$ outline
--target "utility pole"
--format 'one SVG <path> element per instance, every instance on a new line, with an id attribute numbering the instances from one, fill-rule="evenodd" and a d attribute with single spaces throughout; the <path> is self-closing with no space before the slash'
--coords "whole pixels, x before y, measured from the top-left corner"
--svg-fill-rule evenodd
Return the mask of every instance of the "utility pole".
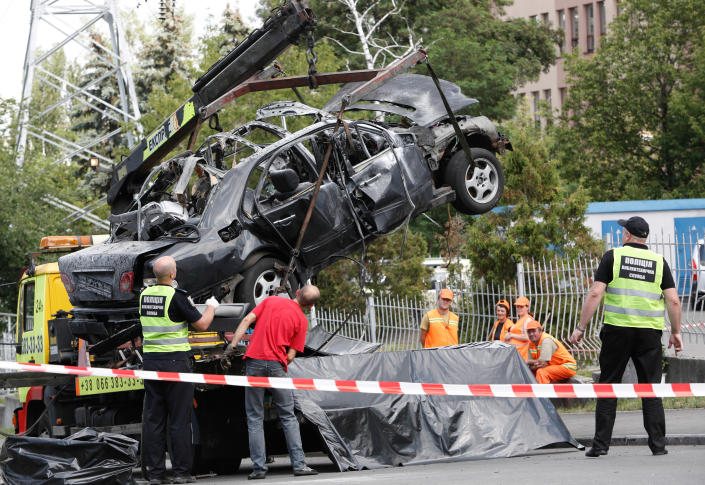
<path id="1" fill-rule="evenodd" d="M 126 136 L 131 147 L 135 142 L 132 133 L 121 128 L 106 134 L 99 134 L 94 140 L 86 140 L 76 143 L 46 129 L 42 122 L 58 108 L 65 105 L 86 105 L 103 116 L 126 122 L 137 122 L 140 116 L 130 65 L 130 53 L 120 21 L 116 0 L 104 0 L 103 5 L 93 0 L 32 0 L 30 26 L 25 56 L 22 95 L 20 100 L 19 127 L 16 143 L 16 162 L 20 167 L 25 161 L 25 151 L 30 138 L 55 147 L 63 154 L 56 163 L 76 158 L 88 162 L 97 160 L 98 166 L 109 171 L 114 162 L 91 148 L 109 138 Z M 75 85 L 64 75 L 53 73 L 45 69 L 46 61 L 65 47 L 87 54 L 95 47 L 99 48 L 107 62 L 112 68 L 108 75 L 80 86 Z M 35 78 L 47 89 L 57 89 L 60 93 L 60 99 L 51 106 L 44 107 L 39 113 L 30 113 L 29 108 Z M 116 83 L 120 102 L 113 104 L 97 97 L 87 90 L 99 83 Z M 106 26 L 110 39 L 110 45 L 100 45 L 89 34 L 90 28 L 97 28 L 102 25 Z M 37 47 L 43 38 L 59 33 L 59 41 L 42 55 L 37 56 Z M 70 19 L 82 19 L 79 27 L 74 27 L 69 24 Z"/>

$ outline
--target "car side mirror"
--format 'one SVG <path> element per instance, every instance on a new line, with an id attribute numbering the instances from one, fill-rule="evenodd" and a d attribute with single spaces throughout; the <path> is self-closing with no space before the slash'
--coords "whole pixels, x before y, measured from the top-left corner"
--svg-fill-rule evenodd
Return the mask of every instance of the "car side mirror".
<path id="1" fill-rule="evenodd" d="M 219 230 L 218 233 L 219 236 L 223 242 L 228 242 L 234 239 L 240 235 L 242 228 L 239 221 L 235 218 L 229 225 L 224 228 Z"/>

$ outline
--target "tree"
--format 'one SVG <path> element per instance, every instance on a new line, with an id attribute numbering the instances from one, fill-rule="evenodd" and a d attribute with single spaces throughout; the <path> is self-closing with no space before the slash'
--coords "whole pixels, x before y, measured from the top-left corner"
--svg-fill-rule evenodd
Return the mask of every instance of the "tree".
<path id="1" fill-rule="evenodd" d="M 365 67 L 369 69 L 383 66 L 412 52 L 416 47 L 417 39 L 404 17 L 405 1 L 401 0 L 336 0 L 337 8 L 342 15 L 329 15 L 324 21 L 325 25 L 337 35 L 327 37 L 331 40 L 349 56 L 360 56 L 363 60 Z M 406 26 L 405 32 L 394 28 L 389 28 L 394 22 Z"/>
<path id="2" fill-rule="evenodd" d="M 564 110 L 564 124 L 558 135 L 560 142 L 558 154 L 562 162 L 564 176 L 587 188 L 592 200 L 652 199 L 701 196 L 705 185 L 702 161 L 705 156 L 705 107 L 702 87 L 705 83 L 705 3 L 693 0 L 677 0 L 666 2 L 655 0 L 632 0 L 623 4 L 623 13 L 610 24 L 610 30 L 597 53 L 591 58 L 570 57 L 565 65 L 572 85 Z"/>
<path id="3" fill-rule="evenodd" d="M 182 11 L 174 11 L 169 8 L 164 20 L 155 20 L 155 35 L 146 40 L 138 56 L 141 61 L 139 70 L 135 74 L 135 86 L 140 104 L 140 110 L 144 116 L 143 122 L 148 132 L 164 119 L 152 120 L 152 108 L 149 102 L 152 91 L 182 91 L 186 88 L 190 90 L 191 83 L 189 79 L 192 73 L 192 51 L 190 45 L 191 33 L 190 28 L 191 18 L 184 15 Z"/>
<path id="4" fill-rule="evenodd" d="M 510 4 L 512 0 L 449 0 L 437 11 L 429 13 L 424 23 L 428 32 L 423 35 L 430 42 L 428 50 L 429 57 L 439 76 L 458 84 L 464 93 L 478 99 L 481 103 L 472 110 L 480 109 L 482 114 L 496 120 L 507 119 L 514 115 L 516 104 L 512 92 L 527 81 L 537 79 L 542 70 L 546 71 L 555 61 L 559 33 L 543 22 L 533 22 L 522 19 L 501 19 L 502 6 Z"/>
<path id="5" fill-rule="evenodd" d="M 15 163 L 15 154 L 12 145 L 0 143 L 0 235 L 0 298 L 0 312 L 16 312 L 17 287 L 15 284 L 21 276 L 23 267 L 29 264 L 28 252 L 37 251 L 41 237 L 46 235 L 80 231 L 89 234 L 87 225 L 78 223 L 66 224 L 63 220 L 66 214 L 47 205 L 43 200 L 45 194 L 51 194 L 66 200 L 68 194 L 72 189 L 72 169 L 64 165 L 53 164 L 54 157 L 44 157 L 38 150 L 19 168 Z M 0 99 L 0 111 L 5 115 L 0 118 L 0 137 L 5 140 L 15 140 L 16 126 L 9 120 L 16 120 L 17 106 L 13 100 Z"/>
<path id="6" fill-rule="evenodd" d="M 250 29 L 245 25 L 238 8 L 234 12 L 228 3 L 222 14 L 220 21 L 217 25 L 211 25 L 206 28 L 205 34 L 201 39 L 202 48 L 200 49 L 203 54 L 199 66 L 199 71 L 204 72 L 219 59 L 228 53 L 248 36 Z"/>
<path id="7" fill-rule="evenodd" d="M 112 61 L 102 47 L 107 45 L 106 39 L 99 32 L 90 32 L 91 50 L 86 63 L 81 69 L 77 85 L 86 86 L 85 91 L 95 97 L 87 100 L 91 105 L 79 102 L 75 103 L 71 117 L 73 122 L 71 129 L 82 139 L 92 140 L 115 131 L 123 124 L 122 116 L 94 99 L 99 99 L 113 106 L 121 107 L 118 87 L 115 82 L 110 82 L 109 72 L 113 69 Z M 107 191 L 110 180 L 110 173 L 91 170 L 86 162 L 77 171 L 76 175 L 83 177 L 82 189 L 88 191 L 88 196 L 92 198 L 99 196 Z M 118 148 L 127 149 L 127 138 L 112 136 L 95 145 L 91 149 L 112 160 L 118 160 Z M 98 83 L 94 81 L 104 78 L 108 79 Z M 96 110 L 94 106 L 102 110 L 102 113 Z"/>
<path id="8" fill-rule="evenodd" d="M 477 217 L 468 229 L 465 253 L 471 261 L 474 276 L 494 282 L 512 282 L 516 275 L 516 264 L 522 257 L 539 259 L 557 256 L 571 257 L 588 254 L 597 255 L 602 249 L 602 243 L 591 236 L 588 228 L 583 225 L 587 203 L 586 193 L 582 189 L 568 190 L 561 184 L 558 172 L 558 161 L 550 156 L 548 147 L 553 143 L 549 135 L 544 137 L 529 114 L 528 103 L 524 103 L 517 118 L 507 124 L 515 150 L 504 156 L 505 190 L 502 200 L 505 205 L 501 211 L 487 213 Z"/>
<path id="9" fill-rule="evenodd" d="M 408 231 L 402 258 L 400 254 L 404 232 L 399 230 L 395 234 L 377 239 L 368 248 L 363 262 L 366 269 L 364 287 L 367 292 L 377 295 L 393 295 L 403 297 L 414 297 L 420 295 L 428 286 L 427 280 L 431 271 L 422 264 L 427 252 L 427 247 L 423 236 Z M 359 302 L 360 283 L 359 266 L 345 258 L 320 272 L 316 278 L 321 291 L 321 300 L 326 307 L 349 310 L 355 308 Z M 358 254 L 355 258 L 360 259 Z"/>

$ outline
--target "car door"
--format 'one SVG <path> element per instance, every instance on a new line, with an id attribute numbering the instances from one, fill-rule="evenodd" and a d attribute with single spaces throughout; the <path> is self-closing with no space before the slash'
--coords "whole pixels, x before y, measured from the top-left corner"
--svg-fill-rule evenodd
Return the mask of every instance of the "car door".
<path id="1" fill-rule="evenodd" d="M 414 214 L 424 210 L 433 197 L 433 187 L 430 171 L 426 162 L 410 134 L 407 139 L 396 137 L 382 128 L 370 123 L 361 122 L 350 125 L 351 140 L 348 144 L 351 148 L 347 148 L 351 174 L 350 179 L 356 195 L 365 207 L 365 217 L 378 233 L 388 232 L 403 223 L 410 214 Z"/>
<path id="2" fill-rule="evenodd" d="M 295 247 L 312 198 L 322 161 L 315 158 L 321 151 L 315 149 L 316 155 L 312 154 L 309 148 L 314 135 L 310 135 L 277 151 L 261 164 L 258 184 L 254 192 L 259 214 L 257 225 L 265 233 L 279 240 L 290 251 Z M 345 254 L 360 242 L 361 238 L 356 230 L 351 211 L 341 186 L 326 173 L 323 178 L 316 200 L 315 206 L 305 232 L 300 249 L 300 259 L 309 267 L 325 266 L 325 261 L 338 254 Z M 277 183 L 277 176 L 284 170 L 293 170 L 299 178 L 295 188 L 292 184 L 285 187 Z"/>

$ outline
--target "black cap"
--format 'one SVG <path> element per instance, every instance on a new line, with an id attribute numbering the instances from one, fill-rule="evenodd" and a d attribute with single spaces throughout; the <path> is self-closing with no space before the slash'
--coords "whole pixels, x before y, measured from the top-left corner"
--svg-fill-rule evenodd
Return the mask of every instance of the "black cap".
<path id="1" fill-rule="evenodd" d="M 647 222 L 641 217 L 637 216 L 633 216 L 626 220 L 622 219 L 618 220 L 619 225 L 626 228 L 628 232 L 637 237 L 642 238 L 646 238 L 649 233 L 649 226 Z"/>

